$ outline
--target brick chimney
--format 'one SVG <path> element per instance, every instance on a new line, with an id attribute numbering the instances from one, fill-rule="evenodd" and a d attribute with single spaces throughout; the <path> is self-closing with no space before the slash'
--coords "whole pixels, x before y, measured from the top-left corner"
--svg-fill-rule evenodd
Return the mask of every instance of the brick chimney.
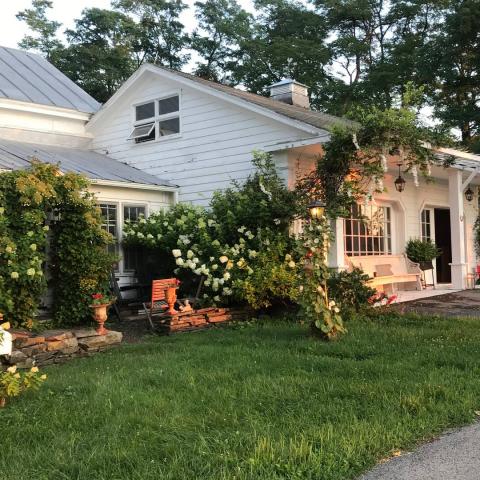
<path id="1" fill-rule="evenodd" d="M 306 109 L 310 109 L 310 106 L 308 94 L 308 87 L 292 79 L 284 79 L 268 87 L 272 99 L 296 106 L 302 107 Z"/>

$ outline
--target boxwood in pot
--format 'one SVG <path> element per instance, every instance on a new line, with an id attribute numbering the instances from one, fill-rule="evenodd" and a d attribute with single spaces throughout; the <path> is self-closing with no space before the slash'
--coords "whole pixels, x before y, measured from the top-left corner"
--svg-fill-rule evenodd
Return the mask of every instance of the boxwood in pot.
<path id="1" fill-rule="evenodd" d="M 435 243 L 429 240 L 414 239 L 410 239 L 407 243 L 406 248 L 406 254 L 409 259 L 414 262 L 419 264 L 422 270 L 428 270 L 433 268 L 432 261 L 441 255 L 441 250 L 437 247 Z"/>

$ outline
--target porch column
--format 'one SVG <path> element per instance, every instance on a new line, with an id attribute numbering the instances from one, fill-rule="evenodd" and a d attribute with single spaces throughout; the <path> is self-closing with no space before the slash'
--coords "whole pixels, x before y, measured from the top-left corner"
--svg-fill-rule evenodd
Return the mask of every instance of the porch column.
<path id="1" fill-rule="evenodd" d="M 331 227 L 333 235 L 333 239 L 329 250 L 328 259 L 328 263 L 329 267 L 333 268 L 339 271 L 345 269 L 345 263 L 344 256 L 345 258 L 344 239 L 344 222 L 343 218 L 337 218 L 332 222 Z"/>
<path id="2" fill-rule="evenodd" d="M 465 232 L 464 225 L 465 219 L 464 210 L 462 182 L 462 171 L 450 167 L 448 171 L 449 199 L 450 211 L 451 235 L 452 259 L 451 267 L 452 283 L 453 288 L 458 289 L 466 289 L 466 268 L 465 245 Z"/>

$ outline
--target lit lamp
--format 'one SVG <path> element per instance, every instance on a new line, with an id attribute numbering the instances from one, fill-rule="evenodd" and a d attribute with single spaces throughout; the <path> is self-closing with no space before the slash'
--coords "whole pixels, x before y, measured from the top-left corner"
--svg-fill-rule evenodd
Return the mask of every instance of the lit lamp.
<path id="1" fill-rule="evenodd" d="M 323 202 L 318 200 L 314 200 L 309 204 L 308 208 L 310 217 L 313 219 L 317 219 L 317 220 L 323 217 L 325 210 L 326 204 Z"/>
<path id="2" fill-rule="evenodd" d="M 470 186 L 469 186 L 465 192 L 464 192 L 466 200 L 469 202 L 471 202 L 472 201 L 474 197 L 474 193 Z"/>
<path id="3" fill-rule="evenodd" d="M 406 182 L 401 173 L 401 163 L 398 163 L 399 175 L 395 181 L 394 182 L 395 188 L 398 192 L 402 192 L 404 191 Z"/>

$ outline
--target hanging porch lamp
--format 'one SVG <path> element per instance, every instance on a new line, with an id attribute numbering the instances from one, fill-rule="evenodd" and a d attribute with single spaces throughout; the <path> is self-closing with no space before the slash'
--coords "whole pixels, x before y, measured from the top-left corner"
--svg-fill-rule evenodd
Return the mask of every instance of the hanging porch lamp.
<path id="1" fill-rule="evenodd" d="M 468 186 L 467 190 L 464 192 L 466 200 L 469 202 L 471 202 L 472 201 L 474 197 L 474 193 L 470 186 Z"/>
<path id="2" fill-rule="evenodd" d="M 405 188 L 406 182 L 404 178 L 401 173 L 401 167 L 402 163 L 398 163 L 397 166 L 398 164 L 399 175 L 394 182 L 395 188 L 398 192 L 403 192 Z"/>
<path id="3" fill-rule="evenodd" d="M 323 202 L 318 200 L 314 200 L 308 205 L 308 209 L 310 217 L 313 219 L 320 219 L 324 215 L 326 204 Z"/>

